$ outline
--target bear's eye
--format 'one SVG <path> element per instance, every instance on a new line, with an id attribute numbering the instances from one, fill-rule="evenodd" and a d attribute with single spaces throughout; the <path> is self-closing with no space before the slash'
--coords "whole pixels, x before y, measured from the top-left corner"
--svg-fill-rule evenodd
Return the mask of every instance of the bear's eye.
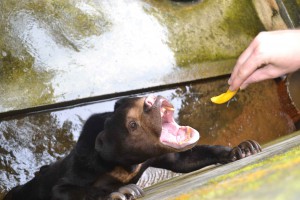
<path id="1" fill-rule="evenodd" d="M 136 122 L 135 121 L 131 121 L 129 124 L 129 128 L 132 130 L 136 130 L 138 126 Z"/>

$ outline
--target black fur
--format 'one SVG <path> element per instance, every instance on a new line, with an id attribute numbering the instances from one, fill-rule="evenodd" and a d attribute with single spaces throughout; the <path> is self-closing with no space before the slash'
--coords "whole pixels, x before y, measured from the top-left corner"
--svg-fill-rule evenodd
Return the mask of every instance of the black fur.
<path id="1" fill-rule="evenodd" d="M 230 162 L 242 158 L 260 151 L 260 147 L 256 142 L 250 141 L 242 143 L 239 147 L 233 148 L 222 146 L 198 145 L 182 151 L 173 149 L 165 146 L 159 142 L 159 136 L 161 131 L 160 102 L 156 102 L 151 108 L 144 103 L 145 98 L 126 98 L 116 102 L 114 112 L 110 112 L 92 115 L 86 122 L 77 143 L 71 153 L 61 160 L 47 166 L 43 166 L 33 179 L 23 185 L 15 187 L 6 195 L 5 200 L 84 200 L 104 199 L 108 198 L 111 193 L 118 190 L 121 186 L 137 182 L 144 171 L 150 166 L 167 169 L 177 172 L 190 172 L 212 164 Z"/>

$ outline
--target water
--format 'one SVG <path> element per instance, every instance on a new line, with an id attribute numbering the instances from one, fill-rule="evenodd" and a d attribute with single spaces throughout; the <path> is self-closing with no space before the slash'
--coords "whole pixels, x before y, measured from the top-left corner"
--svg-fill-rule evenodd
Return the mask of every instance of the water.
<path id="1" fill-rule="evenodd" d="M 204 81 L 162 91 L 155 91 L 152 93 L 162 95 L 169 99 L 175 107 L 175 119 L 182 125 L 189 125 L 199 130 L 201 137 L 199 143 L 204 144 L 219 144 L 233 146 L 246 139 L 253 139 L 263 144 L 267 142 L 288 134 L 294 131 L 295 127 L 292 121 L 289 117 L 281 108 L 277 91 L 277 85 L 272 81 L 268 81 L 251 86 L 244 91 L 239 91 L 234 99 L 229 104 L 219 105 L 212 104 L 208 99 L 227 90 L 227 77 L 219 79 Z M 108 100 L 59 111 L 42 113 L 0 121 L 0 189 L 2 194 L 9 189 L 18 184 L 24 183 L 33 177 L 35 172 L 41 166 L 49 163 L 62 157 L 68 153 L 78 138 L 80 131 L 85 120 L 93 113 L 112 111 L 115 99 Z M 169 177 L 177 175 L 169 172 L 155 171 L 150 171 L 145 175 L 140 183 L 145 186 Z"/>
<path id="2" fill-rule="evenodd" d="M 169 1 L 153 1 L 127 0 L 123 1 L 115 0 L 86 0 L 76 1 L 64 0 L 58 1 L 42 0 L 38 1 L 26 0 L 1 0 L 0 5 L 0 40 L 0 112 L 4 112 L 19 109 L 95 96 L 193 80 L 201 78 L 229 74 L 234 62 L 223 64 L 217 61 L 235 59 L 256 34 L 263 29 L 250 1 L 229 0 L 225 5 L 222 0 L 214 1 L 205 1 L 192 4 L 180 4 Z"/>

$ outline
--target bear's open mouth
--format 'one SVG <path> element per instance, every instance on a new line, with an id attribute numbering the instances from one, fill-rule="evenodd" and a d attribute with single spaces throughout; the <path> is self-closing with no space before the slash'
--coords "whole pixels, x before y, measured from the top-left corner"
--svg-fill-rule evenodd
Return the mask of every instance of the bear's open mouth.
<path id="1" fill-rule="evenodd" d="M 162 101 L 161 102 L 161 106 L 160 110 L 162 122 L 162 131 L 160 137 L 160 142 L 163 144 L 176 149 L 181 149 L 194 144 L 199 140 L 200 136 L 199 132 L 191 127 L 187 126 L 181 126 L 176 123 L 173 116 L 174 112 L 174 108 L 173 105 L 163 98 L 162 98 L 158 100 Z"/>

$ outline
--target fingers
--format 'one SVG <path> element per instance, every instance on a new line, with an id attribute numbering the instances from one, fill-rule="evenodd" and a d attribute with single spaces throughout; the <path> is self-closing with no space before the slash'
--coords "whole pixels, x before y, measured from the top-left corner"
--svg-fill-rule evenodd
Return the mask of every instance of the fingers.
<path id="1" fill-rule="evenodd" d="M 236 64 L 233 70 L 231 77 L 228 82 L 229 85 L 231 85 L 232 81 L 236 76 L 238 72 L 242 67 L 243 65 L 249 58 L 253 53 L 254 49 L 256 48 L 257 44 L 256 40 L 253 40 L 246 50 L 242 53 L 238 59 Z M 237 89 L 236 87 L 235 89 Z"/>
<path id="2" fill-rule="evenodd" d="M 256 70 L 244 81 L 240 87 L 240 89 L 244 89 L 250 84 L 258 82 L 269 79 L 275 78 L 281 75 L 281 71 L 280 73 L 273 65 L 269 64 L 264 66 L 263 67 Z"/>
<path id="3" fill-rule="evenodd" d="M 242 53 L 237 62 L 233 70 L 230 78 L 228 84 L 230 85 L 229 90 L 234 91 L 240 88 L 243 89 L 251 83 L 273 78 L 278 77 L 283 75 L 294 71 L 300 68 L 300 59 L 299 55 L 300 51 L 300 30 L 287 30 L 283 31 L 263 32 L 259 33 L 251 43 L 247 49 Z"/>
<path id="4" fill-rule="evenodd" d="M 238 62 L 231 76 L 229 83 L 230 85 L 229 90 L 234 91 L 240 88 L 243 83 L 251 76 L 252 76 L 254 72 L 264 64 L 264 63 L 260 57 L 255 49 L 254 49 L 244 63 Z"/>
<path id="5" fill-rule="evenodd" d="M 248 47 L 241 55 L 238 59 L 236 64 L 234 68 L 228 83 L 230 85 L 229 90 L 234 91 L 238 89 L 243 85 L 244 87 L 252 81 L 255 79 L 249 79 L 253 74 L 256 70 L 267 64 L 269 64 L 270 56 L 270 49 L 268 48 L 271 48 L 270 43 L 269 34 L 271 33 L 265 32 L 260 32 L 255 38 Z M 249 78 L 248 82 L 244 82 Z"/>
<path id="6" fill-rule="evenodd" d="M 228 81 L 229 86 L 230 84 L 229 90 L 234 91 L 238 89 L 247 78 L 255 69 L 255 67 L 254 65 L 250 65 L 253 69 L 247 69 L 246 66 L 247 65 L 252 61 L 256 50 L 259 43 L 257 37 L 250 43 L 250 44 L 246 50 L 242 53 L 238 59 L 236 64 L 232 72 L 230 79 Z"/>

